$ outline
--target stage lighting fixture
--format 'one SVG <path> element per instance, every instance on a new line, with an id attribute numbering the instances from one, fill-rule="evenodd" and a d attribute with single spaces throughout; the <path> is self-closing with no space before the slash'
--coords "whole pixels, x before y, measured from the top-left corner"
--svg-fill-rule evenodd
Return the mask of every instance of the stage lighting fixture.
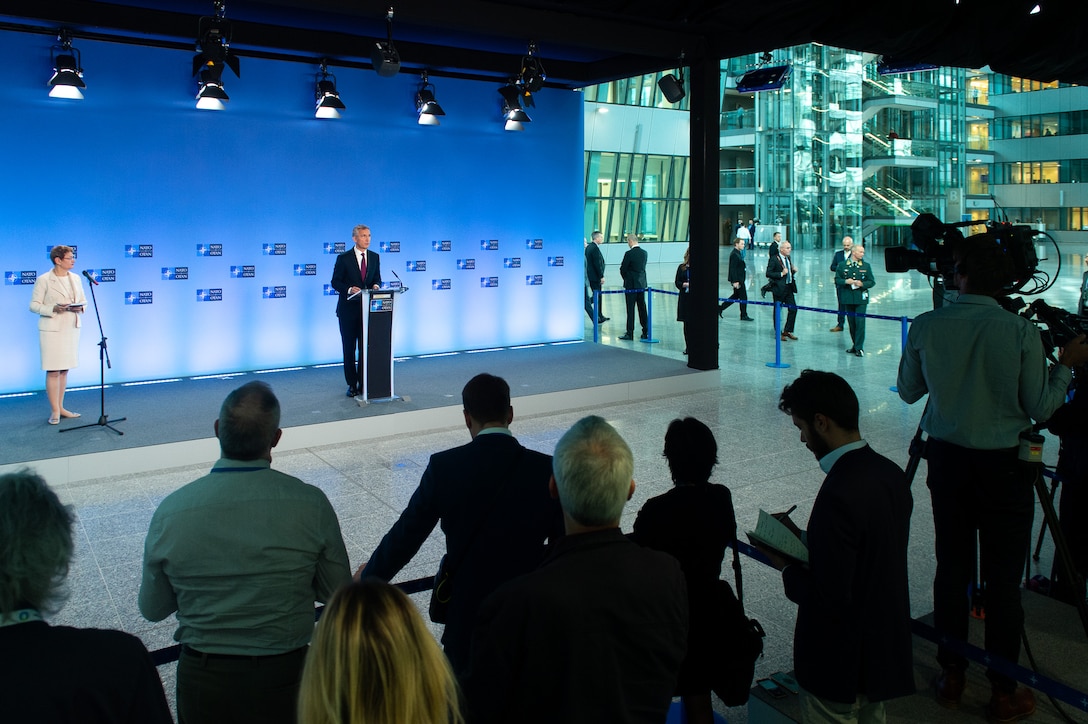
<path id="1" fill-rule="evenodd" d="M 63 28 L 57 38 L 60 44 L 51 47 L 51 55 L 54 69 L 53 74 L 48 83 L 50 87 L 49 97 L 80 100 L 84 98 L 82 91 L 87 86 L 82 78 L 83 74 L 79 51 L 72 46 L 70 32 Z"/>
<path id="2" fill-rule="evenodd" d="M 322 62 L 319 72 L 316 77 L 315 99 L 316 103 L 315 118 L 340 119 L 340 111 L 347 107 L 341 100 L 336 87 L 336 76 L 327 72 L 327 60 Z"/>
<path id="3" fill-rule="evenodd" d="M 888 57 L 884 57 L 877 63 L 877 73 L 882 76 L 910 73 L 938 69 L 938 65 L 931 64 L 914 61 L 894 59 Z"/>
<path id="4" fill-rule="evenodd" d="M 792 68 L 789 64 L 780 66 L 760 67 L 747 72 L 737 81 L 736 90 L 741 93 L 750 93 L 768 90 L 780 90 L 790 78 Z"/>
<path id="5" fill-rule="evenodd" d="M 229 68 L 240 78 L 240 66 L 239 59 L 229 51 L 231 32 L 230 23 L 225 20 L 225 4 L 220 0 L 214 2 L 215 16 L 200 17 L 196 42 L 197 53 L 193 59 L 193 75 L 199 74 L 199 89 L 197 95 L 197 108 L 208 110 L 224 110 L 224 102 L 229 100 L 222 83 L 222 74 L 224 66 Z"/>
<path id="6" fill-rule="evenodd" d="M 521 66 L 518 76 L 518 84 L 525 89 L 527 94 L 538 92 L 542 88 L 547 76 L 542 64 L 537 54 L 537 45 L 531 41 L 528 46 L 527 55 L 522 59 Z"/>
<path id="7" fill-rule="evenodd" d="M 503 117 L 505 121 L 505 131 L 524 131 L 524 124 L 532 121 L 521 105 L 522 101 L 525 96 L 522 88 L 513 81 L 497 91 L 503 96 Z"/>
<path id="8" fill-rule="evenodd" d="M 221 78 L 223 66 L 209 62 L 206 67 L 199 71 L 199 89 L 196 97 L 197 101 L 197 108 L 203 110 L 225 110 L 225 102 L 229 101 L 229 97 L 223 87 Z"/>
<path id="9" fill-rule="evenodd" d="M 438 116 L 446 115 L 444 111 L 435 99 L 435 86 L 429 82 L 427 71 L 423 71 L 421 75 L 421 84 L 417 92 L 415 101 L 419 125 L 441 125 Z"/>
<path id="10" fill-rule="evenodd" d="M 386 14 L 387 28 L 387 41 L 375 41 L 371 56 L 374 69 L 380 77 L 393 77 L 400 71 L 400 57 L 393 43 L 392 30 L 392 23 L 394 15 L 394 8 L 390 6 Z"/>

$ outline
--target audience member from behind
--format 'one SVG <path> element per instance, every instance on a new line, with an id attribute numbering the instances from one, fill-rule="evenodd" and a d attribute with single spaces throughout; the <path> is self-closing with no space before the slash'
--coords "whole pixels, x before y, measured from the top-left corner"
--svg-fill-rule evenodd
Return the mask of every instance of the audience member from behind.
<path id="1" fill-rule="evenodd" d="M 41 477 L 26 470 L 0 475 L 0 675 L 0 721 L 11 722 L 154 724 L 173 721 L 158 674 L 142 642 L 134 636 L 115 630 L 83 629 L 48 625 L 43 617 L 58 610 L 63 603 L 63 589 L 73 554 L 72 511 L 63 505 Z"/>
<path id="2" fill-rule="evenodd" d="M 804 370 L 797 380 L 783 388 L 778 409 L 790 415 L 803 443 L 813 452 L 826 475 L 813 504 L 806 531 L 810 565 L 792 564 L 770 551 L 764 550 L 782 573 L 786 597 L 798 604 L 794 641 L 795 676 L 801 688 L 802 723 L 861 722 L 880 723 L 886 721 L 884 701 L 915 693 L 907 562 L 907 549 L 913 501 L 905 474 L 896 464 L 871 449 L 859 433 L 859 402 L 845 379 L 830 372 Z"/>
<path id="3" fill-rule="evenodd" d="M 465 690 L 474 723 L 504 722 L 579 723 L 620 722 L 661 724 L 665 719 L 687 642 L 688 616 L 683 574 L 674 557 L 643 548 L 624 537 L 618 527 L 624 505 L 634 491 L 632 452 L 620 436 L 603 418 L 593 416 L 582 419 L 562 436 L 555 449 L 550 489 L 562 506 L 567 536 L 556 544 L 540 568 L 499 588 L 481 607 L 473 640 L 471 670 Z"/>
<path id="4" fill-rule="evenodd" d="M 690 623 L 687 654 L 681 666 L 675 693 L 682 697 L 688 723 L 697 724 L 714 721 L 711 697 L 711 675 L 723 653 L 714 649 L 713 628 L 720 624 L 723 602 L 718 598 L 720 573 L 726 547 L 736 538 L 736 525 L 730 490 L 726 486 L 708 483 L 711 473 L 717 462 L 717 445 L 711 430 L 701 421 L 690 418 L 672 420 L 666 432 L 664 450 L 675 487 L 664 494 L 648 500 L 638 514 L 631 537 L 636 543 L 670 554 L 679 561 L 687 583 Z"/>
<path id="5" fill-rule="evenodd" d="M 503 378 L 484 373 L 473 377 L 462 390 L 464 421 L 472 440 L 465 445 L 432 455 L 415 494 L 359 575 L 390 581 L 414 556 L 439 522 L 446 538 L 448 581 L 431 594 L 449 602 L 442 639 L 447 657 L 459 678 L 468 670 L 472 626 L 481 602 L 504 582 L 536 568 L 544 558 L 546 543 L 563 535 L 562 514 L 548 487 L 552 462 L 550 456 L 523 447 L 508 429 L 513 419 L 509 385 Z"/>
<path id="6" fill-rule="evenodd" d="M 900 363 L 897 385 L 900 397 L 910 404 L 930 394 L 919 426 L 927 433 L 926 454 L 935 533 L 934 626 L 943 635 L 965 642 L 968 633 L 969 603 L 964 593 L 976 572 L 976 559 L 981 565 L 981 580 L 985 582 L 985 649 L 1015 664 L 1019 655 L 1023 615 L 1019 590 L 1030 544 L 1034 504 L 1031 477 L 1018 462 L 1019 435 L 1032 427 L 1032 420 L 1045 421 L 1062 405 L 1075 366 L 1088 360 L 1084 334 L 1065 346 L 1049 373 L 1039 331 L 1029 321 L 1002 308 L 996 298 L 1015 276 L 1011 261 L 991 238 L 970 237 L 953 247 L 954 273 L 951 283 L 962 292 L 955 302 L 918 316 L 911 325 Z M 1034 694 L 1011 678 L 993 669 L 986 672 L 992 687 L 988 715 L 1005 722 L 1028 715 L 1035 711 Z M 949 648 L 938 647 L 938 661 L 943 669 L 936 682 L 937 700 L 949 708 L 957 708 L 965 686 L 966 658 Z"/>
<path id="7" fill-rule="evenodd" d="M 397 588 L 383 582 L 371 580 L 344 586 L 334 594 L 317 626 L 305 666 L 299 695 L 298 720 L 300 724 L 459 724 L 463 721 L 458 708 L 457 686 L 447 660 L 410 599 Z"/>
<path id="8" fill-rule="evenodd" d="M 177 672 L 177 706 L 180 723 L 294 723 L 303 662 L 313 629 L 314 601 L 323 602 L 351 578 L 348 560 L 336 515 L 324 492 L 296 478 L 271 469 L 271 451 L 281 438 L 279 403 L 268 384 L 253 381 L 228 394 L 214 427 L 222 452 L 210 473 L 167 496 L 153 515 L 146 540 L 138 608 L 147 619 L 158 622 L 176 611 L 179 625 L 174 637 L 182 646 Z"/>

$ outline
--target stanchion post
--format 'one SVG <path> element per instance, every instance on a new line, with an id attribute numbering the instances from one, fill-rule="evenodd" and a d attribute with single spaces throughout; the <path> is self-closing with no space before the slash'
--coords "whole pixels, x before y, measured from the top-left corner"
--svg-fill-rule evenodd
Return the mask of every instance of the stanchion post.
<path id="1" fill-rule="evenodd" d="M 901 329 L 901 357 L 908 343 L 909 319 L 907 316 L 900 317 Z M 898 393 L 897 385 L 892 385 L 889 389 L 893 392 Z"/>
<path id="2" fill-rule="evenodd" d="M 640 339 L 641 342 L 651 344 L 660 342 L 653 337 L 653 288 L 648 288 L 643 291 L 647 299 L 647 339 Z"/>
<path id="3" fill-rule="evenodd" d="M 773 315 L 774 319 L 775 361 L 766 363 L 766 366 L 774 368 L 782 369 L 790 367 L 790 365 L 782 362 L 781 355 L 781 302 L 777 300 L 774 303 Z"/>

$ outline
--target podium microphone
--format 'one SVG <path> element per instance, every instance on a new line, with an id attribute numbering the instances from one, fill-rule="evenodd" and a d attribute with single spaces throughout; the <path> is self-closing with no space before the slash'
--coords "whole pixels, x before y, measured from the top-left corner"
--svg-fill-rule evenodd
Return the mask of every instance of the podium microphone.
<path id="1" fill-rule="evenodd" d="M 93 285 L 99 285 L 99 283 L 94 277 L 88 270 L 83 270 L 82 275 L 88 279 Z"/>
<path id="2" fill-rule="evenodd" d="M 407 291 L 408 287 L 404 283 L 394 269 L 390 268 L 390 270 L 397 279 L 401 284 L 402 290 Z"/>

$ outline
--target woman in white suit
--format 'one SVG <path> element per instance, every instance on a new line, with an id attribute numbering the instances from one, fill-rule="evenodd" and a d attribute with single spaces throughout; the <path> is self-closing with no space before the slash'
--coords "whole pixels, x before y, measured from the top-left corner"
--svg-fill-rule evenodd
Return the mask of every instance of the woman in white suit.
<path id="1" fill-rule="evenodd" d="M 50 258 L 54 265 L 51 271 L 38 276 L 32 295 L 30 310 L 39 316 L 39 327 L 42 369 L 46 372 L 46 389 L 51 408 L 48 424 L 57 425 L 61 418 L 78 418 L 79 414 L 66 410 L 63 406 L 68 370 L 78 365 L 78 350 L 81 320 L 86 298 L 80 276 L 71 272 L 75 262 L 74 250 L 69 246 L 57 245 L 50 250 Z"/>

